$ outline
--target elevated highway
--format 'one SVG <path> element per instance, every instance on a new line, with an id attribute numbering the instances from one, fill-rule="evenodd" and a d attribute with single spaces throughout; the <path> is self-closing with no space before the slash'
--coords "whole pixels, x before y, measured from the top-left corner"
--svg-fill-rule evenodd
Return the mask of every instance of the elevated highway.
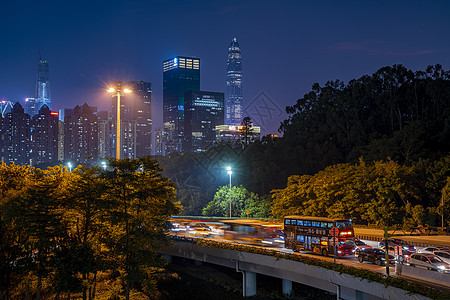
<path id="1" fill-rule="evenodd" d="M 338 299 L 428 299 L 429 298 L 416 294 L 411 294 L 407 291 L 395 287 L 387 286 L 377 282 L 370 281 L 328 269 L 299 262 L 285 259 L 278 259 L 272 256 L 250 253 L 227 249 L 200 246 L 190 242 L 182 242 L 178 241 L 172 245 L 164 248 L 160 251 L 170 261 L 172 256 L 176 256 L 193 260 L 215 264 L 232 268 L 243 274 L 243 296 L 252 296 L 256 295 L 256 274 L 262 274 L 275 277 L 282 279 L 283 285 L 282 289 L 284 294 L 289 294 L 292 290 L 292 282 L 296 282 L 314 287 L 337 294 Z"/>

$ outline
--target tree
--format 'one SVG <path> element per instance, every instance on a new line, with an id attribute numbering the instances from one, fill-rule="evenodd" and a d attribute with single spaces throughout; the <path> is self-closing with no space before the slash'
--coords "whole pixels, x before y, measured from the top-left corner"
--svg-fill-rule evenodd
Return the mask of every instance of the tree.
<path id="1" fill-rule="evenodd" d="M 244 146 L 245 147 L 249 145 L 250 138 L 252 134 L 253 128 L 253 124 L 251 121 L 251 117 L 247 116 L 245 117 L 244 117 L 242 122 L 241 123 L 241 129 L 240 127 L 241 134 L 243 138 L 243 142 Z"/>
<path id="2" fill-rule="evenodd" d="M 242 218 L 249 217 L 268 217 L 269 212 L 268 205 L 268 199 L 260 200 L 258 195 L 250 192 L 242 186 L 233 186 L 231 190 L 231 204 L 232 216 L 237 216 Z M 214 196 L 214 199 L 210 202 L 207 205 L 203 210 L 203 215 L 208 216 L 222 216 L 224 217 L 229 216 L 230 202 L 230 191 L 229 186 L 226 185 L 219 188 Z M 246 214 L 248 210 L 249 214 Z"/>
<path id="3" fill-rule="evenodd" d="M 108 191 L 108 200 L 112 202 L 115 207 L 109 219 L 110 225 L 110 235 L 106 243 L 111 250 L 110 257 L 111 263 L 117 270 L 122 271 L 125 284 L 125 298 L 129 299 L 130 289 L 150 272 L 150 268 L 161 263 L 157 255 L 157 251 L 160 247 L 168 242 L 169 217 L 178 213 L 181 208 L 179 203 L 174 202 L 175 196 L 175 187 L 169 179 L 161 175 L 162 170 L 155 159 L 148 156 L 138 159 L 124 159 L 120 160 L 108 159 L 111 171 L 106 174 L 109 182 Z"/>

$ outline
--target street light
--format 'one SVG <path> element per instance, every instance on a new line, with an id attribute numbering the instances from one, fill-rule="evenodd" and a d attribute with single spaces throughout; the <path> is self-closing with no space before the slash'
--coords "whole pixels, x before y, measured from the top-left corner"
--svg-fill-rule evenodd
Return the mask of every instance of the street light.
<path id="1" fill-rule="evenodd" d="M 121 93 L 131 93 L 131 90 L 127 88 L 122 88 L 122 82 L 118 81 L 114 83 L 114 87 L 110 87 L 107 91 L 111 93 L 117 97 L 117 111 L 116 140 L 116 159 L 119 160 L 120 158 L 120 152 L 121 148 L 120 139 L 120 99 Z"/>
<path id="2" fill-rule="evenodd" d="M 231 177 L 232 173 L 231 168 L 232 167 L 228 166 L 226 167 L 227 173 L 228 175 L 229 173 L 230 182 L 229 187 L 230 185 L 229 201 L 229 214 L 230 218 L 232 217 L 232 213 L 231 196 Z"/>
<path id="3" fill-rule="evenodd" d="M 106 170 L 106 162 L 104 161 L 102 161 L 102 165 L 104 170 Z"/>
<path id="4" fill-rule="evenodd" d="M 68 166 L 69 168 L 69 172 L 73 171 L 72 170 L 72 165 L 69 161 Z"/>

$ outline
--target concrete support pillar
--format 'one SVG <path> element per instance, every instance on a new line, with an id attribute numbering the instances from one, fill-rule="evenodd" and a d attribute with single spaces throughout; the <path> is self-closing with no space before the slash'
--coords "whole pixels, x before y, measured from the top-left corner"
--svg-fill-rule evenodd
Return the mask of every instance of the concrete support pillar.
<path id="1" fill-rule="evenodd" d="M 292 281 L 284 279 L 282 279 L 282 291 L 283 295 L 290 295 L 292 292 Z"/>
<path id="2" fill-rule="evenodd" d="M 243 271 L 243 296 L 246 297 L 255 296 L 256 294 L 256 287 L 257 289 L 256 280 L 256 273 L 248 271 Z"/>

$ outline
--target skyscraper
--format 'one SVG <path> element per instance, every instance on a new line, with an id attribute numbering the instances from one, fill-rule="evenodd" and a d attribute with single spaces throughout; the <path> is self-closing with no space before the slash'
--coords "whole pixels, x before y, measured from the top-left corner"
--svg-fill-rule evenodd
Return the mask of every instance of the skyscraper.
<path id="1" fill-rule="evenodd" d="M 71 161 L 76 164 L 92 165 L 92 164 L 97 163 L 98 157 L 98 116 L 95 114 L 98 108 L 89 106 L 85 103 L 81 107 L 77 105 L 71 112 L 67 110 L 64 117 L 64 159 L 67 161 Z"/>
<path id="2" fill-rule="evenodd" d="M 138 81 L 132 81 L 123 85 L 133 92 L 121 95 L 121 157 L 126 158 L 136 158 L 151 155 L 152 123 L 151 98 L 152 96 L 152 85 L 150 82 Z M 113 94 L 112 99 L 112 123 L 115 129 L 117 119 L 117 94 Z M 115 132 L 113 129 L 112 134 L 114 138 L 111 145 L 114 150 L 116 146 Z"/>
<path id="3" fill-rule="evenodd" d="M 241 51 L 238 43 L 236 38 L 233 39 L 228 49 L 227 70 L 227 84 L 226 89 L 225 112 L 225 124 L 230 125 L 240 125 L 242 121 L 242 98 L 242 70 Z"/>
<path id="4" fill-rule="evenodd" d="M 31 135 L 30 116 L 24 112 L 23 107 L 17 101 L 10 112 L 6 114 L 2 120 L 0 136 L 1 141 L 0 158 L 2 162 L 9 163 L 13 162 L 19 165 L 30 164 L 31 151 Z"/>
<path id="5" fill-rule="evenodd" d="M 185 108 L 184 115 L 185 127 L 184 151 L 195 152 L 200 152 L 204 151 L 209 147 L 213 146 L 215 139 L 215 127 L 223 124 L 224 116 L 224 94 L 216 92 L 196 91 L 190 91 L 185 93 Z"/>
<path id="6" fill-rule="evenodd" d="M 138 81 L 131 81 L 130 85 L 132 93 L 126 96 L 131 99 L 134 115 L 133 117 L 136 121 L 136 157 L 141 157 L 153 154 L 152 153 L 152 112 L 151 108 L 152 94 L 152 85 L 150 82 Z"/>
<path id="7" fill-rule="evenodd" d="M 175 151 L 182 151 L 181 146 L 184 134 L 184 93 L 193 90 L 200 90 L 200 59 L 198 58 L 177 56 L 163 62 L 163 122 L 173 123 L 175 132 L 174 131 L 175 140 L 171 141 L 175 147 Z M 166 145 L 170 146 L 170 142 Z"/>
<path id="8" fill-rule="evenodd" d="M 58 113 L 50 111 L 48 107 L 45 105 L 40 109 L 38 114 L 34 115 L 31 120 L 31 124 L 32 130 L 31 134 L 32 146 L 32 153 L 31 157 L 33 165 L 56 163 L 58 160 L 58 144 L 59 134 Z"/>
<path id="9" fill-rule="evenodd" d="M 36 110 L 33 114 L 37 114 L 42 106 L 45 104 L 51 111 L 50 88 L 49 65 L 47 60 L 44 60 L 40 58 L 39 63 L 37 74 L 36 89 Z"/>

